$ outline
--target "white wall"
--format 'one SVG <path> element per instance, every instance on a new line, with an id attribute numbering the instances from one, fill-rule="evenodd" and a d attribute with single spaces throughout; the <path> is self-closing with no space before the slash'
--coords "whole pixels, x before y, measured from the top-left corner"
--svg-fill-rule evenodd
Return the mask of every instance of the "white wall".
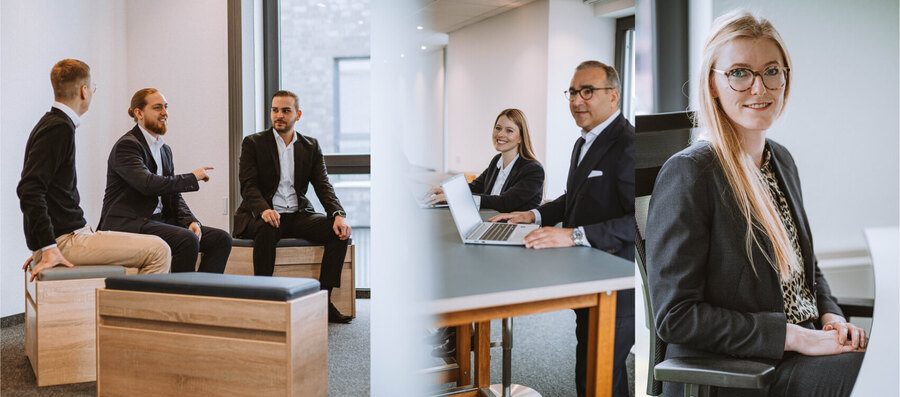
<path id="1" fill-rule="evenodd" d="M 444 143 L 444 87 L 445 77 L 443 48 L 438 48 L 422 54 L 415 51 L 411 52 L 410 57 L 417 57 L 422 66 L 410 77 L 412 102 L 411 107 L 406 111 L 421 116 L 410 118 L 415 124 L 410 126 L 411 130 L 416 132 L 403 141 L 404 152 L 410 164 L 420 167 L 439 171 L 443 169 L 444 161 L 443 147 Z"/>
<path id="2" fill-rule="evenodd" d="M 793 154 L 800 172 L 806 210 L 809 216 L 817 253 L 864 249 L 863 227 L 898 225 L 900 194 L 898 167 L 898 108 L 898 2 L 891 0 L 856 2 L 804 0 L 790 1 L 762 0 L 754 3 L 752 9 L 770 20 L 783 37 L 793 60 L 791 95 L 783 115 L 769 133 L 769 137 L 785 145 Z M 714 18 L 746 2 L 734 0 L 723 0 L 714 2 Z"/>
<path id="3" fill-rule="evenodd" d="M 22 275 L 19 266 L 30 253 L 25 245 L 21 213 L 15 191 L 21 172 L 25 143 L 34 124 L 49 109 L 53 98 L 48 74 L 54 63 L 63 58 L 77 58 L 90 65 L 98 91 L 76 134 L 76 163 L 81 204 L 88 224 L 96 227 L 102 205 L 108 153 L 115 140 L 134 125 L 126 113 L 132 93 L 149 85 L 161 89 L 170 103 L 170 128 L 165 140 L 173 147 L 177 172 L 189 172 L 201 165 L 213 165 L 212 182 L 202 185 L 200 192 L 186 194 L 185 198 L 199 219 L 208 226 L 228 228 L 228 217 L 221 214 L 221 198 L 228 195 L 226 3 L 217 1 L 166 1 L 150 4 L 110 0 L 54 1 L 3 0 L 0 15 L 0 46 L 3 50 L 1 83 L 3 100 L 0 104 L 0 144 L 3 153 L 0 162 L 0 224 L 4 238 L 0 242 L 0 257 L 9 258 L 0 269 L 2 293 L 0 317 L 21 313 L 24 307 Z M 36 24 L 26 15 L 40 15 L 44 23 Z"/>
<path id="4" fill-rule="evenodd" d="M 118 87 L 124 81 L 126 72 L 124 25 L 124 3 L 113 0 L 72 1 L 66 2 L 45 1 L 3 0 L 0 27 L 0 46 L 3 52 L 0 85 L 4 99 L 0 105 L 0 145 L 2 154 L 0 160 L 0 219 L 0 257 L 5 258 L 0 270 L 2 297 L 0 301 L 0 317 L 24 312 L 24 289 L 20 265 L 30 253 L 25 244 L 21 213 L 16 188 L 21 174 L 25 145 L 32 128 L 53 103 L 53 94 L 49 79 L 50 68 L 62 58 L 80 59 L 91 66 L 93 82 L 99 85 L 89 111 L 83 115 L 81 125 L 76 134 L 76 164 L 81 202 L 88 224 L 96 226 L 102 205 L 108 144 L 119 130 L 111 122 L 128 108 L 124 93 Z M 33 18 L 25 17 L 37 15 L 50 23 L 35 23 Z"/>
<path id="5" fill-rule="evenodd" d="M 548 44 L 548 0 L 539 0 L 450 33 L 447 48 L 447 88 L 448 166 L 451 170 L 481 173 L 496 153 L 491 142 L 493 123 L 500 111 L 506 108 L 519 108 L 525 113 L 534 148 L 540 161 L 544 162 L 546 134 L 546 91 Z"/>
<path id="6" fill-rule="evenodd" d="M 588 7 L 578 0 L 550 1 L 549 13 L 547 70 L 546 127 L 546 140 L 544 158 L 546 180 L 544 197 L 548 199 L 555 198 L 564 193 L 571 155 L 575 141 L 580 137 L 580 129 L 575 123 L 569 109 L 569 104 L 563 93 L 569 86 L 576 66 L 586 60 L 597 60 L 615 67 L 615 18 L 607 17 L 595 17 Z"/>
<path id="7" fill-rule="evenodd" d="M 127 9 L 128 65 L 128 77 L 125 85 L 130 95 L 141 88 L 154 87 L 163 93 L 169 104 L 168 131 L 164 139 L 172 148 L 176 173 L 187 173 L 201 166 L 212 166 L 211 181 L 200 185 L 200 191 L 182 194 L 195 216 L 205 225 L 228 230 L 229 216 L 222 213 L 222 200 L 228 196 L 228 100 L 227 25 L 226 2 L 213 0 L 198 0 L 188 1 L 166 0 L 150 2 L 130 2 Z M 129 128 L 134 125 L 122 109 L 124 118 Z"/>

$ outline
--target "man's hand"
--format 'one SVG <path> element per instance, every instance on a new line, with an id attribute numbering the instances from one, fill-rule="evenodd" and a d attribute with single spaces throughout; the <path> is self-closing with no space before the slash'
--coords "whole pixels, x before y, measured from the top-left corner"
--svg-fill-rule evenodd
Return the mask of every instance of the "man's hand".
<path id="1" fill-rule="evenodd" d="M 209 177 L 206 172 L 206 170 L 212 170 L 215 168 L 207 166 L 204 166 L 197 169 L 192 172 L 198 181 L 202 181 L 207 182 L 209 181 Z"/>
<path id="2" fill-rule="evenodd" d="M 845 337 L 849 335 L 850 339 L 846 341 L 843 337 L 841 341 L 844 345 L 849 343 L 854 348 L 863 348 L 867 347 L 868 339 L 865 334 L 865 330 L 847 322 L 845 318 L 833 313 L 826 313 L 820 317 L 823 325 L 822 331 L 836 330 L 838 334 Z"/>
<path id="3" fill-rule="evenodd" d="M 345 240 L 349 238 L 351 234 L 351 228 L 345 221 L 343 216 L 336 216 L 334 220 L 333 229 L 335 233 L 341 240 Z"/>
<path id="4" fill-rule="evenodd" d="M 198 240 L 201 239 L 202 233 L 200 225 L 196 222 L 192 222 L 189 226 L 188 229 L 194 233 L 197 236 Z"/>
<path id="5" fill-rule="evenodd" d="M 52 268 L 59 265 L 62 265 L 70 268 L 75 266 L 73 264 L 66 260 L 57 247 L 52 247 L 42 252 L 41 260 L 34 267 L 31 272 L 31 276 L 30 281 L 33 281 L 41 270 Z M 24 265 L 27 267 L 28 262 Z"/>
<path id="6" fill-rule="evenodd" d="M 440 186 L 432 186 L 425 194 L 422 199 L 426 205 L 432 205 L 446 202 L 443 190 Z"/>
<path id="7" fill-rule="evenodd" d="M 489 219 L 489 222 L 494 222 L 507 221 L 508 223 L 529 224 L 534 223 L 535 219 L 535 215 L 530 211 L 518 211 L 520 212 L 502 213 L 497 215 Z"/>
<path id="8" fill-rule="evenodd" d="M 572 239 L 572 233 L 574 229 L 570 228 L 543 227 L 529 233 L 523 240 L 527 248 L 532 248 L 536 249 L 562 247 L 570 247 L 576 245 Z"/>
<path id="9" fill-rule="evenodd" d="M 269 209 L 262 212 L 261 217 L 264 221 L 273 227 L 277 229 L 280 225 L 280 214 L 274 210 Z"/>

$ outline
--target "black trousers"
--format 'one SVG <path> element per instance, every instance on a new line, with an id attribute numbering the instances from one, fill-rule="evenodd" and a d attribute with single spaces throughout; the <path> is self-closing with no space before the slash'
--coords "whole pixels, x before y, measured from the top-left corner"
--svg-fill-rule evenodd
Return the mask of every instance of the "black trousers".
<path id="1" fill-rule="evenodd" d="M 254 239 L 253 260 L 255 275 L 273 276 L 277 242 L 282 238 L 302 238 L 318 244 L 324 244 L 324 253 L 321 265 L 319 281 L 322 289 L 336 288 L 340 287 L 341 272 L 347 249 L 349 240 L 340 240 L 333 230 L 333 224 L 334 220 L 322 214 L 297 212 L 280 214 L 280 227 L 275 228 L 259 218 L 250 230 L 256 230 L 255 235 L 244 237 Z"/>
<path id="2" fill-rule="evenodd" d="M 635 326 L 633 312 L 631 316 L 616 317 L 614 349 L 614 360 L 612 386 L 612 397 L 628 397 L 629 395 L 626 363 L 626 359 L 634 343 L 634 334 Z M 589 324 L 589 308 L 575 309 L 576 317 L 576 382 L 577 396 L 586 397 L 587 351 Z"/>
<path id="3" fill-rule="evenodd" d="M 781 360 L 775 364 L 775 379 L 768 389 L 757 390 L 745 389 L 722 388 L 718 389 L 718 396 L 751 397 L 779 396 L 802 397 L 842 397 L 849 396 L 853 388 L 863 360 L 864 352 L 855 352 L 824 356 L 807 356 L 794 352 L 785 352 Z M 684 385 L 679 383 L 663 382 L 663 396 L 682 396 Z M 811 329 L 818 329 L 808 321 L 798 325 Z M 772 360 L 759 360 L 771 364 Z M 885 391 L 886 395 L 896 391 Z"/>
<path id="4" fill-rule="evenodd" d="M 212 273 L 224 273 L 227 261 L 231 251 L 232 243 L 231 235 L 223 230 L 205 226 L 201 226 L 201 236 L 200 240 L 193 232 L 186 228 L 165 223 L 158 220 L 149 220 L 141 229 L 140 233 L 156 235 L 164 240 L 170 246 L 172 253 L 171 273 L 195 271 L 198 253 L 202 251 L 203 255 L 198 271 Z"/>

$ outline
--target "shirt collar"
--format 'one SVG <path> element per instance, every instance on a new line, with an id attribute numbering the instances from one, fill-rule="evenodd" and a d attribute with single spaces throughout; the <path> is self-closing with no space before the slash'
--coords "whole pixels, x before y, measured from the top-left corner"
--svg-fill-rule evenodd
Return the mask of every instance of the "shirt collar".
<path id="1" fill-rule="evenodd" d="M 155 139 L 148 131 L 138 124 L 138 127 L 141 131 L 149 147 L 161 146 L 165 143 L 162 136 L 159 136 Z"/>
<path id="2" fill-rule="evenodd" d="M 511 161 L 509 165 L 509 167 L 503 167 L 503 158 L 501 154 L 501 156 L 497 163 L 497 168 L 502 172 L 508 173 L 509 169 L 510 171 L 513 164 L 514 165 L 516 161 L 519 157 L 518 153 Z"/>
<path id="3" fill-rule="evenodd" d="M 56 108 L 64 112 L 72 121 L 76 129 L 80 126 L 80 118 L 76 112 L 67 105 L 57 101 L 54 102 L 52 107 Z"/>
<path id="4" fill-rule="evenodd" d="M 591 130 L 586 133 L 583 129 L 581 133 L 583 138 L 588 142 L 592 141 L 607 127 L 617 118 L 620 113 L 620 110 L 617 110 L 604 121 L 595 127 Z"/>
<path id="5" fill-rule="evenodd" d="M 272 127 L 272 131 L 276 141 L 276 144 L 282 147 L 288 148 L 286 147 L 291 146 L 297 141 L 297 134 L 295 130 L 293 134 L 292 133 L 292 138 L 289 144 L 285 144 L 283 140 L 277 131 L 273 128 Z"/>

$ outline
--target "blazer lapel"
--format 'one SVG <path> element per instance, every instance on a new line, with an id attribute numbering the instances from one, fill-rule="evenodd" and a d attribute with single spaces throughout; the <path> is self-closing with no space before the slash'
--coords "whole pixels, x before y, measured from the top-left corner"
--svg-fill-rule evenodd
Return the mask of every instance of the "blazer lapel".
<path id="1" fill-rule="evenodd" d="M 484 187 L 485 189 L 484 194 L 490 194 L 491 191 L 499 173 L 499 168 L 498 170 L 497 165 L 502 159 L 502 155 L 497 157 L 497 162 L 492 161 L 488 170 L 488 174 L 485 181 Z"/>
<path id="2" fill-rule="evenodd" d="M 159 166 L 155 161 L 150 151 L 149 145 L 145 138 L 143 133 L 137 125 L 129 132 L 138 139 L 138 141 L 142 146 L 144 150 L 145 157 L 149 160 L 147 164 L 150 171 L 155 174 Z"/>
<path id="3" fill-rule="evenodd" d="M 783 171 L 784 167 L 784 163 L 780 157 L 780 153 L 773 150 L 773 145 L 768 145 L 772 154 L 771 161 L 774 161 L 774 171 L 784 190 L 784 195 L 789 205 L 797 233 L 798 242 L 803 256 L 803 264 L 805 271 L 805 278 L 811 289 L 812 288 L 814 279 L 812 263 L 814 254 L 812 251 L 810 233 L 806 226 L 807 222 L 803 212 L 798 211 L 802 204 L 799 194 L 800 188 L 795 178 L 789 177 Z"/>
<path id="4" fill-rule="evenodd" d="M 586 180 L 589 174 L 612 145 L 611 145 L 619 136 L 621 129 L 621 124 L 624 118 L 621 114 L 609 124 L 594 140 L 581 162 L 574 170 L 570 170 L 570 176 L 567 182 L 567 208 L 571 208 L 578 191 Z M 573 157 L 577 160 L 578 153 L 573 153 Z"/>
<path id="5" fill-rule="evenodd" d="M 171 150 L 168 145 L 163 145 L 160 151 L 160 155 L 162 163 L 162 175 L 167 176 L 173 176 L 174 174 L 173 158 Z"/>
<path id="6" fill-rule="evenodd" d="M 271 128 L 263 134 L 263 146 L 265 151 L 267 152 L 274 170 L 274 182 L 273 186 L 278 186 L 278 181 L 280 181 L 281 165 L 280 160 L 278 157 L 278 150 L 274 129 Z"/>

